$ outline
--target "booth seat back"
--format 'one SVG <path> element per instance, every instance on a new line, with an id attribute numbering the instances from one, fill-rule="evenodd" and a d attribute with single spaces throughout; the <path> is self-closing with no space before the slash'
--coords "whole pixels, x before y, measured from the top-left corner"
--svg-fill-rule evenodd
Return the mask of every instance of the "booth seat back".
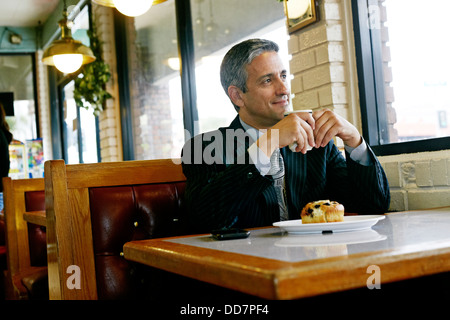
<path id="1" fill-rule="evenodd" d="M 143 289 L 145 275 L 141 272 L 142 266 L 128 261 L 123 256 L 122 252 L 124 243 L 133 240 L 184 234 L 183 223 L 184 212 L 183 200 L 185 180 L 181 167 L 171 159 L 161 160 L 133 161 L 91 164 L 67 165 L 61 160 L 53 160 L 45 162 L 45 180 L 49 281 L 50 299 L 76 300 L 118 299 L 138 298 Z"/>
<path id="2" fill-rule="evenodd" d="M 161 183 L 131 186 L 106 187 L 90 188 L 89 195 L 95 263 L 98 299 L 121 299 L 138 298 L 143 295 L 147 285 L 152 285 L 145 281 L 146 274 L 136 269 L 134 264 L 126 260 L 121 256 L 124 244 L 129 241 L 184 234 L 185 230 L 180 222 L 184 216 L 183 199 L 185 185 L 183 181 L 173 183 Z"/>
<path id="3" fill-rule="evenodd" d="M 6 284 L 8 288 L 7 299 L 48 299 L 48 293 L 46 239 L 46 231 L 45 227 L 26 222 L 23 217 L 25 212 L 45 210 L 44 178 L 30 179 L 12 179 L 8 177 L 3 179 L 5 208 L 4 210 L 6 225 L 7 263 Z"/>

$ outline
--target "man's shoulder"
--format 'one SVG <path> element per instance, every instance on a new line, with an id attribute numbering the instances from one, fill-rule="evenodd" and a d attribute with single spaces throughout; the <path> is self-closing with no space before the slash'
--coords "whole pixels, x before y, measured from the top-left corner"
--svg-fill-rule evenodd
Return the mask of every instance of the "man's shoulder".
<path id="1" fill-rule="evenodd" d="M 218 129 L 198 134 L 191 138 L 186 141 L 185 146 L 194 143 L 202 143 L 203 145 L 207 145 L 212 142 L 216 141 L 220 138 L 224 141 L 239 139 L 244 139 L 250 137 L 243 128 L 223 127 L 218 128 Z"/>
<path id="2" fill-rule="evenodd" d="M 183 147 L 182 154 L 183 163 L 188 164 L 210 164 L 214 163 L 219 164 L 245 163 L 245 160 L 240 160 L 242 155 L 246 159 L 245 151 L 251 143 L 251 137 L 247 134 L 243 128 L 220 127 L 219 129 L 199 134 L 190 139 L 187 140 Z"/>

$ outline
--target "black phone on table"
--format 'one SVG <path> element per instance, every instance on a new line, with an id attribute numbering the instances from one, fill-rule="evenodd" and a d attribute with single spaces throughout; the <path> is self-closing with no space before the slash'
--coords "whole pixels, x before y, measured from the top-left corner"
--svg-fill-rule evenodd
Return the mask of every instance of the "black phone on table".
<path id="1" fill-rule="evenodd" d="M 240 239 L 246 238 L 250 235 L 250 231 L 244 229 L 230 228 L 232 229 L 227 229 L 213 230 L 211 233 L 214 239 L 219 240 Z"/>

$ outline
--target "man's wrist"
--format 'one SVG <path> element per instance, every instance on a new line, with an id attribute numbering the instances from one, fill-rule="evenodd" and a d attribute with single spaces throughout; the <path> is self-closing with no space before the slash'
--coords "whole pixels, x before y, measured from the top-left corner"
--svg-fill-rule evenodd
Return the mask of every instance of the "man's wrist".
<path id="1" fill-rule="evenodd" d="M 362 144 L 363 140 L 362 136 L 358 135 L 358 136 L 351 139 L 350 139 L 343 141 L 345 145 L 352 148 L 356 148 Z"/>

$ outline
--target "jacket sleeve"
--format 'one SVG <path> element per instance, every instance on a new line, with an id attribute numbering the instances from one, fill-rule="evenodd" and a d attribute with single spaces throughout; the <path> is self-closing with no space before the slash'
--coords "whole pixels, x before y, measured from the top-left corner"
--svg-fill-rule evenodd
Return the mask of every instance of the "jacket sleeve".
<path id="1" fill-rule="evenodd" d="M 390 202 L 390 193 L 388 180 L 380 163 L 368 145 L 367 148 L 373 164 L 366 166 L 358 163 L 352 160 L 346 151 L 345 160 L 342 160 L 341 152 L 334 146 L 331 151 L 327 170 L 328 182 L 336 195 L 345 205 L 346 211 L 361 214 L 383 214 L 388 211 Z"/>

